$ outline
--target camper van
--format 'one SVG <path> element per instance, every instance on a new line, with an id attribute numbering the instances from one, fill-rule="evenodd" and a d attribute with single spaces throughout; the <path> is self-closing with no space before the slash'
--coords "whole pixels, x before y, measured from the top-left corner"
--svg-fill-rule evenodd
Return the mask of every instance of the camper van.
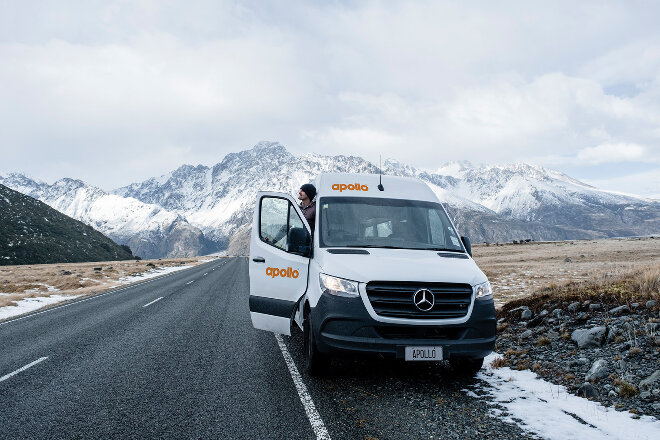
<path id="1" fill-rule="evenodd" d="M 436 194 L 422 181 L 410 178 L 364 174 L 325 173 L 316 178 L 316 217 L 313 236 L 296 200 L 289 193 L 261 192 L 257 194 L 251 234 L 249 265 L 250 292 L 249 307 L 254 328 L 289 335 L 296 324 L 303 332 L 305 367 L 311 375 L 324 373 L 333 356 L 372 354 L 412 361 L 447 361 L 459 373 L 473 374 L 481 368 L 484 357 L 493 351 L 496 337 L 496 318 L 491 286 L 487 278 L 472 259 L 470 240 L 460 236 Z"/>

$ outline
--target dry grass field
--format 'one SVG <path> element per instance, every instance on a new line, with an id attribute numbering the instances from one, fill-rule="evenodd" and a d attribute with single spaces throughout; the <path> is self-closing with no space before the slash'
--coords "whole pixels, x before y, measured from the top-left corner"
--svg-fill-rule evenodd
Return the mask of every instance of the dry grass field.
<path id="1" fill-rule="evenodd" d="M 546 288 L 553 289 L 568 283 L 588 280 L 592 282 L 626 276 L 631 273 L 639 273 L 640 278 L 660 273 L 660 236 L 659 237 L 566 241 L 562 242 L 533 242 L 521 244 L 487 245 L 473 245 L 474 259 L 489 278 L 494 288 L 494 297 L 498 307 L 509 301 L 526 296 Z"/>
<path id="2" fill-rule="evenodd" d="M 495 301 L 499 307 L 508 302 L 548 288 L 553 289 L 568 283 L 588 280 L 592 283 L 637 273 L 639 278 L 652 277 L 660 272 L 660 237 L 568 241 L 562 242 L 532 242 L 523 244 L 473 245 L 474 258 L 493 284 Z M 126 278 L 154 269 L 199 264 L 208 258 L 199 257 L 195 258 L 89 263 L 13 266 L 0 266 L 0 307 L 14 304 L 18 299 L 53 295 L 91 295 L 126 282 Z"/>
<path id="3" fill-rule="evenodd" d="M 131 281 L 139 281 L 139 274 L 149 271 L 158 273 L 158 269 L 195 265 L 207 260 L 207 256 L 206 257 L 184 258 L 136 261 L 132 260 L 108 262 L 85 263 L 0 266 L 0 307 L 15 305 L 16 301 L 26 298 L 45 297 L 54 294 L 66 296 L 74 295 L 79 296 L 88 296 Z"/>

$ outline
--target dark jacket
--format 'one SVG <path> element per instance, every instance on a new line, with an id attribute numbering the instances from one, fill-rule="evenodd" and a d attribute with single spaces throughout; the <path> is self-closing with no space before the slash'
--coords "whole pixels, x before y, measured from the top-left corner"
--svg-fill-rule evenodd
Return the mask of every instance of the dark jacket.
<path id="1" fill-rule="evenodd" d="M 312 201 L 310 204 L 303 208 L 301 203 L 300 208 L 310 227 L 312 235 L 313 237 L 315 225 L 316 207 L 316 201 Z"/>

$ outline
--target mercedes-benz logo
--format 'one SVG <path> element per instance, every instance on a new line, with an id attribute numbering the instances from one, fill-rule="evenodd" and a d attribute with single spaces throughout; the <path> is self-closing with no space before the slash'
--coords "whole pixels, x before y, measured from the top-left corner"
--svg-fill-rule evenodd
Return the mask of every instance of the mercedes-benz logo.
<path id="1" fill-rule="evenodd" d="M 435 298 L 433 294 L 430 290 L 426 289 L 419 289 L 414 293 L 413 297 L 413 301 L 416 307 L 421 311 L 428 312 L 433 308 L 435 302 Z"/>

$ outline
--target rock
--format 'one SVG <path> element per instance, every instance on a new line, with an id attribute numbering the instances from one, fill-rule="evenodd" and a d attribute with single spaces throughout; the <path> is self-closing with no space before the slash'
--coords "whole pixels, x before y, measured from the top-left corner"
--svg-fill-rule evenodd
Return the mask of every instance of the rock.
<path id="1" fill-rule="evenodd" d="M 530 330 L 525 330 L 520 336 L 521 339 L 526 339 L 532 336 L 532 331 Z"/>
<path id="2" fill-rule="evenodd" d="M 102 267 L 94 267 L 93 270 L 96 271 L 101 271 L 102 269 Z"/>
<path id="3" fill-rule="evenodd" d="M 651 397 L 651 393 L 648 391 L 644 391 L 640 393 L 640 398 L 645 399 L 647 399 Z"/>
<path id="4" fill-rule="evenodd" d="M 552 315 L 557 318 L 561 318 L 563 314 L 563 310 L 559 308 L 557 308 L 552 311 Z"/>
<path id="5" fill-rule="evenodd" d="M 584 312 L 579 312 L 575 319 L 577 321 L 586 321 L 588 318 L 589 320 L 589 314 Z"/>
<path id="6" fill-rule="evenodd" d="M 543 317 L 539 315 L 536 316 L 529 321 L 527 323 L 527 327 L 535 327 L 543 323 Z"/>
<path id="7" fill-rule="evenodd" d="M 72 272 L 71 272 L 67 270 L 60 270 L 59 273 L 61 275 L 72 275 Z"/>
<path id="8" fill-rule="evenodd" d="M 639 307 L 639 303 L 635 302 L 631 303 L 630 307 L 633 309 L 637 309 Z"/>
<path id="9" fill-rule="evenodd" d="M 543 309 L 539 314 L 539 316 L 544 317 L 548 315 L 550 313 L 547 310 Z"/>
<path id="10" fill-rule="evenodd" d="M 650 300 L 646 302 L 645 305 L 646 308 L 650 308 L 655 307 L 657 303 L 656 300 Z"/>
<path id="11" fill-rule="evenodd" d="M 558 332 L 550 331 L 547 333 L 547 337 L 554 340 L 559 339 L 560 335 Z"/>
<path id="12" fill-rule="evenodd" d="M 618 395 L 616 391 L 612 390 L 610 392 L 609 390 L 608 396 L 613 397 L 617 397 Z"/>
<path id="13" fill-rule="evenodd" d="M 521 319 L 524 320 L 529 320 L 532 316 L 533 314 L 531 310 L 527 309 L 526 309 L 521 312 Z"/>
<path id="14" fill-rule="evenodd" d="M 646 390 L 651 389 L 653 385 L 659 381 L 660 381 L 660 369 L 659 369 L 655 371 L 650 375 L 650 376 L 643 380 L 639 382 L 639 388 L 642 390 Z"/>
<path id="15" fill-rule="evenodd" d="M 600 326 L 589 329 L 575 329 L 571 335 L 571 339 L 576 342 L 579 348 L 592 347 L 601 347 L 605 343 L 607 335 L 607 327 Z"/>
<path id="16" fill-rule="evenodd" d="M 148 262 L 146 266 L 149 267 L 155 267 L 155 264 L 154 264 L 150 262 L 149 264 Z"/>
<path id="17" fill-rule="evenodd" d="M 629 313 L 631 308 L 627 305 L 623 305 L 618 307 L 617 307 L 610 310 L 609 313 L 614 316 L 619 316 L 625 313 Z"/>
<path id="18" fill-rule="evenodd" d="M 580 357 L 582 358 L 578 358 L 577 362 L 581 365 L 587 365 L 589 363 L 589 359 L 584 357 Z"/>
<path id="19" fill-rule="evenodd" d="M 597 359 L 592 365 L 588 373 L 586 375 L 584 380 L 589 381 L 605 377 L 609 374 L 608 362 L 604 359 Z"/>
<path id="20" fill-rule="evenodd" d="M 597 399 L 599 396 L 599 394 L 595 387 L 590 383 L 586 381 L 583 385 L 578 388 L 577 392 L 578 396 L 583 397 L 590 399 Z"/>
<path id="21" fill-rule="evenodd" d="M 574 302 L 567 306 L 568 311 L 574 313 L 579 309 L 580 305 L 580 303 L 578 302 Z"/>
<path id="22" fill-rule="evenodd" d="M 564 260 L 564 262 L 570 262 L 572 261 L 570 257 L 566 257 Z"/>
<path id="23" fill-rule="evenodd" d="M 602 308 L 601 304 L 597 303 L 593 303 L 595 304 L 589 304 L 589 310 L 600 310 Z"/>
<path id="24" fill-rule="evenodd" d="M 655 336 L 655 335 L 660 333 L 660 323 L 654 323 L 650 322 L 646 324 L 646 330 L 650 335 Z"/>

